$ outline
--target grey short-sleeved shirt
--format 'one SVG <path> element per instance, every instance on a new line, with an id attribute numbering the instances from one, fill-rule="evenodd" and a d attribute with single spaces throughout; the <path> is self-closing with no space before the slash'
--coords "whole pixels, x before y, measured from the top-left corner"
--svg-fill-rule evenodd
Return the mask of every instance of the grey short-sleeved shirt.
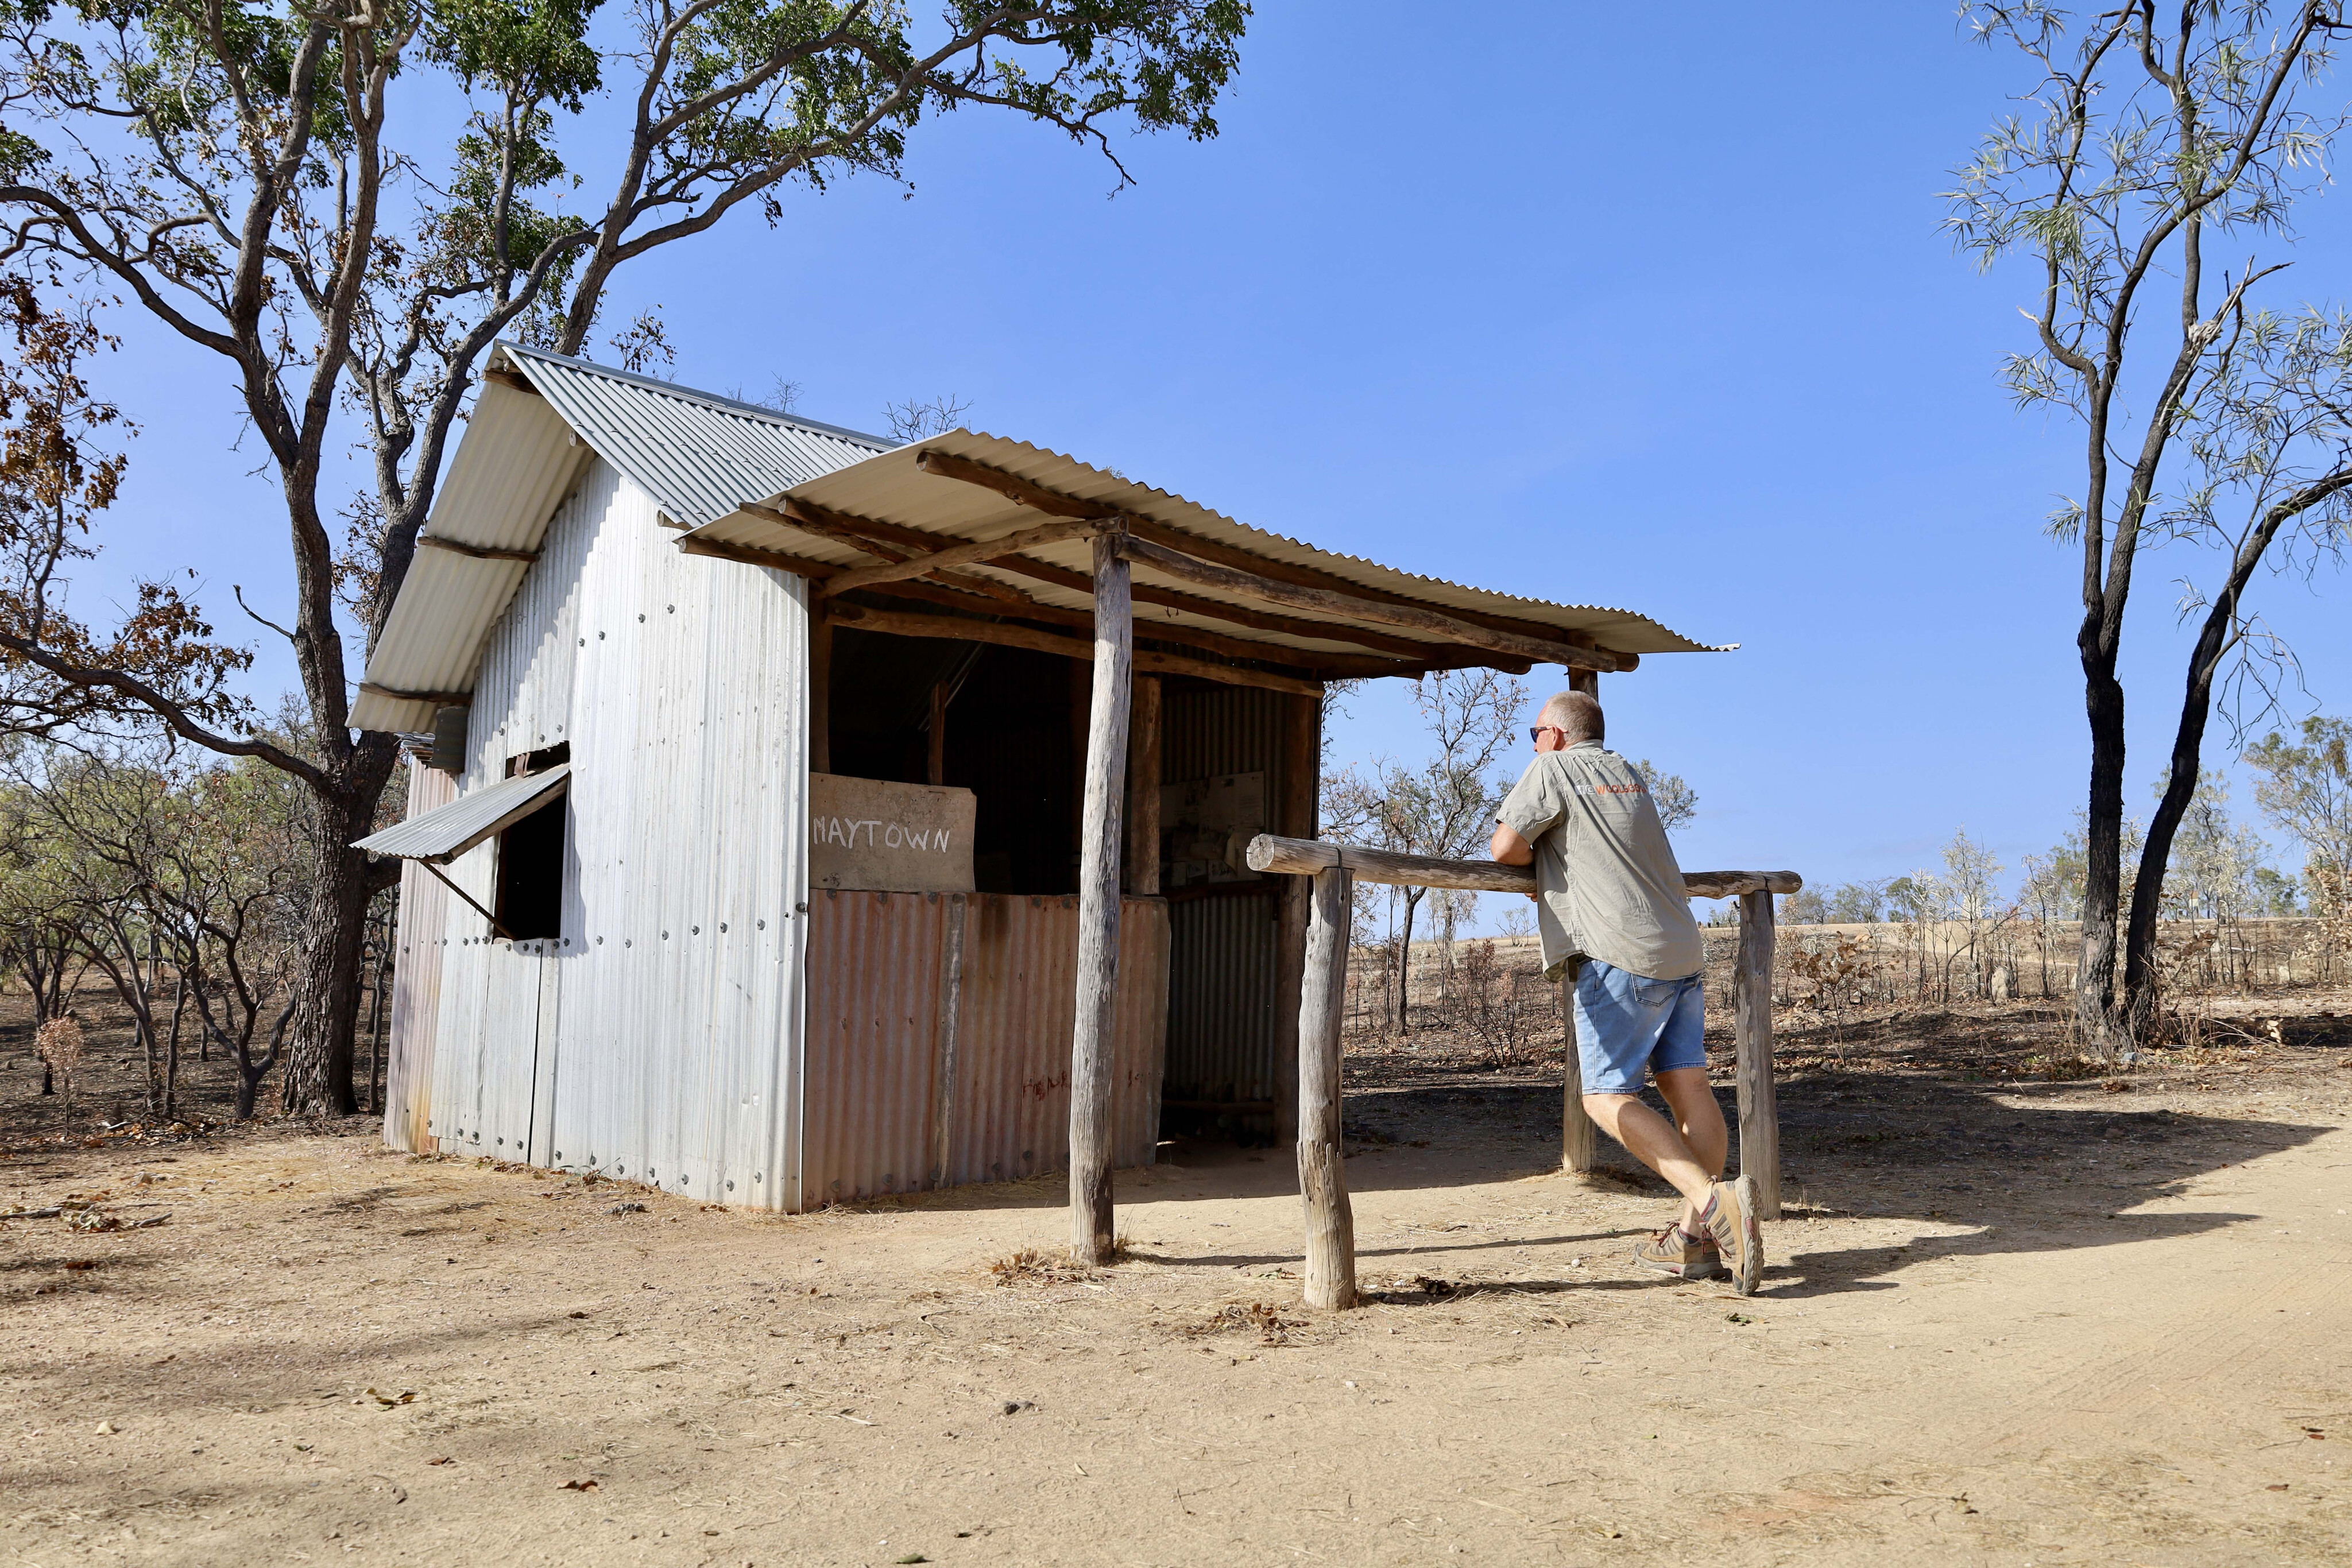
<path id="1" fill-rule="evenodd" d="M 1538 888 L 1539 927 L 1546 977 L 1557 978 L 1568 958 L 1581 955 L 1652 979 L 1677 979 L 1697 973 L 1704 966 L 1703 945 L 1676 862 L 1646 787 L 1630 762 L 1592 740 L 1537 756 L 1500 807 L 1499 820 L 1533 845 Z"/>

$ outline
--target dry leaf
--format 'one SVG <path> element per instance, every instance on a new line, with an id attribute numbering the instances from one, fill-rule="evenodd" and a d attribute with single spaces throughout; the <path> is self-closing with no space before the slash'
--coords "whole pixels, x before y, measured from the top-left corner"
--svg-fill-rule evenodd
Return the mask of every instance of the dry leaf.
<path id="1" fill-rule="evenodd" d="M 592 1479 L 577 1479 L 562 1483 L 558 1490 L 568 1490 L 582 1492 L 592 1492 L 599 1490 L 598 1482 Z"/>

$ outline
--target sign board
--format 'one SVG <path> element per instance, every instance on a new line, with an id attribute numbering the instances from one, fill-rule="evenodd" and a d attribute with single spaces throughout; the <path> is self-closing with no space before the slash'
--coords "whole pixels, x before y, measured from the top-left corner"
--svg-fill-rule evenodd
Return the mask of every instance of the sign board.
<path id="1" fill-rule="evenodd" d="M 1267 830 L 1265 773 L 1255 771 L 1164 785 L 1160 789 L 1160 819 L 1167 840 L 1164 880 L 1171 888 L 1201 883 L 1256 879 L 1244 859 L 1249 840 Z"/>
<path id="2" fill-rule="evenodd" d="M 810 886 L 814 889 L 969 893 L 974 889 L 972 843 L 977 800 L 971 790 L 814 773 L 811 775 Z"/>

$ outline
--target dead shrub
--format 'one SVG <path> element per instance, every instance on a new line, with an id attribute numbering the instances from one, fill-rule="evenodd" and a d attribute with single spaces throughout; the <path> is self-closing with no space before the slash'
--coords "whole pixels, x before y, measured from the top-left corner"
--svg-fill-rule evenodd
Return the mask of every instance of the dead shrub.
<path id="1" fill-rule="evenodd" d="M 1220 1333 L 1255 1331 L 1262 1344 L 1273 1346 L 1290 1343 L 1291 1331 L 1305 1326 L 1300 1322 L 1284 1318 L 1276 1307 L 1266 1302 L 1229 1303 L 1212 1314 L 1206 1322 L 1187 1332 L 1195 1337 Z"/>
<path id="2" fill-rule="evenodd" d="M 40 1025 L 36 1037 L 36 1049 L 40 1060 L 62 1083 L 64 1096 L 68 1105 L 72 1103 L 76 1080 L 85 1046 L 82 1028 L 72 1013 L 67 1011 L 50 1019 Z"/>
<path id="3" fill-rule="evenodd" d="M 1071 1261 L 1066 1257 L 1029 1247 L 990 1263 L 989 1270 L 998 1286 L 1046 1285 L 1088 1281 L 1095 1278 L 1096 1270 Z"/>

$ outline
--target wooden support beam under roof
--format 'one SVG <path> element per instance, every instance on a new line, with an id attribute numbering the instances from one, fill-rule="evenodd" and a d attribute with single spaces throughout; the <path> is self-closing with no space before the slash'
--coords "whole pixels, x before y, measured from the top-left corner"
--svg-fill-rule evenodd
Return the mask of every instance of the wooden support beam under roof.
<path id="1" fill-rule="evenodd" d="M 415 541 L 418 548 L 441 550 L 468 559 L 533 563 L 540 559 L 541 551 L 480 547 L 436 536 L 419 535 Z"/>
<path id="2" fill-rule="evenodd" d="M 1097 523 L 1060 520 L 989 540 L 963 542 L 898 561 L 846 571 L 826 584 L 827 593 L 847 592 L 870 584 L 899 580 L 953 567 L 992 562 L 1026 549 L 1097 532 Z"/>
<path id="3" fill-rule="evenodd" d="M 1318 640 L 1350 643 L 1399 661 L 1385 666 L 1360 660 L 1343 671 L 1334 662 L 1349 656 L 1269 643 L 1243 656 L 1308 667 L 1327 667 L 1333 679 L 1415 674 L 1433 670 L 1486 666 L 1523 674 L 1537 662 L 1567 662 L 1559 654 L 1517 655 L 1492 646 L 1499 635 L 1481 630 L 1475 637 L 1446 637 L 1432 642 L 1350 623 L 1290 616 L 1152 585 L 1134 585 L 1133 602 L 1154 604 L 1248 628 Z M 896 566 L 909 564 L 925 553 L 938 554 L 941 536 L 787 497 L 780 507 L 746 502 L 742 511 L 856 548 Z M 1085 572 L 1016 553 L 986 561 L 994 569 L 1093 596 L 1094 580 Z M 961 589 L 1027 607 L 1012 613 L 1037 616 L 1052 608 L 1010 586 L 976 574 L 940 570 L 938 580 Z M 1180 640 L 1177 627 L 1145 628 L 1141 634 Z M 1636 656 L 1615 653 L 1613 668 L 1632 669 Z M 1588 664 L 1598 661 L 1589 650 L 1568 655 Z M 1101 517 L 1065 520 L 1098 526 L 1115 512 Z M 1161 529 L 1171 537 L 1191 542 L 1192 537 Z M 828 593 L 852 590 L 830 583 Z M 988 549 L 968 541 L 955 548 Z"/>
<path id="4" fill-rule="evenodd" d="M 1332 572 L 1285 562 L 1130 514 L 1127 527 L 1133 537 L 1206 560 L 1298 587 L 1310 588 L 1395 607 L 1436 609 L 1425 601 L 1383 588 L 1363 584 Z M 917 465 L 922 472 L 990 489 L 1022 506 L 1055 517 L 1100 521 L 1120 510 L 1108 503 L 1088 501 L 1051 490 L 1002 469 L 945 451 L 928 449 L 918 455 Z M 1441 612 L 1452 619 L 1485 628 L 1550 643 L 1570 643 L 1576 635 L 1570 630 L 1533 620 L 1449 607 Z M 1604 669 L 1631 668 L 1628 664 L 1598 666 Z"/>
<path id="5" fill-rule="evenodd" d="M 358 685 L 359 691 L 392 700 L 431 703 L 442 706 L 470 706 L 474 699 L 470 692 L 439 692 L 398 690 L 362 680 Z"/>
<path id="6" fill-rule="evenodd" d="M 1078 660 L 1093 660 L 1094 641 L 1011 623 L 872 609 L 845 602 L 834 607 L 830 616 L 839 626 L 887 634 L 980 642 L 1032 650 Z M 1147 674 L 1191 676 L 1227 685 L 1246 685 L 1305 695 L 1321 695 L 1320 682 L 1140 649 L 1133 654 L 1135 670 Z"/>
<path id="7" fill-rule="evenodd" d="M 1127 559 L 1202 587 L 1242 594 L 1297 609 L 1362 617 L 1419 631 L 1517 657 L 1580 668 L 1620 671 L 1630 667 L 1628 655 L 1487 628 L 1421 605 L 1387 603 L 1318 588 L 1306 587 L 1203 560 L 1136 537 L 1121 541 L 1120 551 Z"/>

